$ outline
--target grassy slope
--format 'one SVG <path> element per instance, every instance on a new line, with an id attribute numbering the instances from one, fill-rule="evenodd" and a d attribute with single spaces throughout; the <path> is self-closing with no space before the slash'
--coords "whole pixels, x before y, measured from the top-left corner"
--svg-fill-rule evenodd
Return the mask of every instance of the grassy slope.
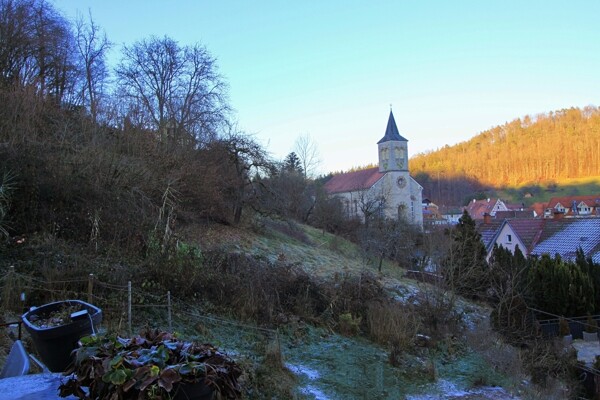
<path id="1" fill-rule="evenodd" d="M 212 225 L 199 230 L 194 227 L 188 227 L 183 234 L 185 239 L 200 243 L 204 248 L 209 247 L 221 246 L 233 251 L 241 251 L 268 258 L 272 260 L 284 257 L 286 262 L 297 263 L 312 275 L 322 278 L 330 278 L 337 274 L 347 273 L 358 274 L 366 270 L 376 273 L 377 269 L 375 262 L 366 258 L 354 244 L 342 238 L 306 225 L 294 225 L 290 228 L 289 224 L 285 222 L 278 222 L 255 230 L 241 229 L 220 225 Z M 383 276 L 400 280 L 405 271 L 393 263 L 385 261 L 382 268 Z"/>
<path id="2" fill-rule="evenodd" d="M 424 349 L 416 349 L 416 354 L 404 356 L 406 365 L 396 368 L 389 366 L 388 349 L 362 338 L 348 338 L 321 328 L 313 328 L 300 322 L 284 329 L 281 339 L 282 352 L 287 366 L 296 374 L 298 384 L 297 395 L 301 398 L 345 399 L 364 398 L 377 394 L 375 398 L 390 399 L 402 398 L 412 393 L 432 393 L 438 391 L 439 382 L 451 382 L 468 391 L 473 386 L 472 382 L 483 380 L 484 385 L 513 386 L 505 378 L 488 368 L 484 356 L 470 351 L 449 360 L 443 355 Z M 255 255 L 272 259 L 283 257 L 289 262 L 296 262 L 312 274 L 323 279 L 332 278 L 339 274 L 358 274 L 366 270 L 377 274 L 376 264 L 367 262 L 355 245 L 344 239 L 307 226 L 300 226 L 290 232 L 283 222 L 256 230 L 239 229 L 215 224 L 196 231 L 191 227 L 184 232 L 184 238 L 202 243 L 203 247 L 224 246 L 231 250 L 251 253 Z M 378 277 L 385 286 L 401 298 L 419 289 L 420 283 L 402 277 L 405 271 L 392 263 L 385 261 L 382 272 Z M 215 327 L 203 333 L 202 339 L 217 340 L 223 348 L 234 343 L 237 352 L 250 354 L 253 347 L 241 344 L 239 335 L 229 336 L 223 328 Z M 467 321 L 471 316 L 474 321 L 483 317 L 479 306 L 460 302 Z"/>

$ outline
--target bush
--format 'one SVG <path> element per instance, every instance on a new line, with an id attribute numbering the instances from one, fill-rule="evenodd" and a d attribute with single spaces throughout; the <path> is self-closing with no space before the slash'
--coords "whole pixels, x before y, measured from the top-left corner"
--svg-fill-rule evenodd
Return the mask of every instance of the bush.
<path id="1" fill-rule="evenodd" d="M 413 310 L 406 306 L 392 303 L 371 303 L 368 309 L 368 318 L 369 336 L 378 343 L 392 345 L 397 351 L 409 349 L 412 345 L 418 332 L 420 326 L 420 322 L 418 317 Z"/>
<path id="2" fill-rule="evenodd" d="M 338 331 L 344 335 L 350 336 L 354 336 L 358 334 L 360 330 L 360 326 L 362 318 L 360 317 L 353 317 L 351 313 L 344 313 L 339 315 L 338 322 Z"/>

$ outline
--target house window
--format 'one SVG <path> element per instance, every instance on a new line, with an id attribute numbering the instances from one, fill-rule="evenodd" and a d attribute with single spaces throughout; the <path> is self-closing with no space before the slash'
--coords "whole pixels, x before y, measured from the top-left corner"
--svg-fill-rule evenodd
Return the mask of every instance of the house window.
<path id="1" fill-rule="evenodd" d="M 507 234 L 506 236 L 507 242 L 512 242 L 512 236 L 511 234 Z"/>
<path id="2" fill-rule="evenodd" d="M 402 203 L 398 205 L 398 217 L 399 219 L 405 217 L 406 209 L 406 204 Z"/>

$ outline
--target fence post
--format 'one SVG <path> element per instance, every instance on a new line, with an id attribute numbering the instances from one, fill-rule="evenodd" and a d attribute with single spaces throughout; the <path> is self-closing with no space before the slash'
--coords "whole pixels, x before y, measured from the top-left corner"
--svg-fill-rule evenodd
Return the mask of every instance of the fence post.
<path id="1" fill-rule="evenodd" d="M 171 302 L 171 298 L 170 291 L 167 292 L 167 297 L 168 315 L 168 321 L 169 331 L 172 332 L 173 332 L 172 325 L 172 315 Z"/>
<path id="2" fill-rule="evenodd" d="M 132 333 L 132 296 L 131 281 L 128 281 L 128 326 L 129 334 L 131 337 Z"/>
<path id="3" fill-rule="evenodd" d="M 93 296 L 93 290 L 94 274 L 92 273 L 90 273 L 88 277 L 88 284 L 87 299 L 89 304 L 92 304 Z"/>
<path id="4" fill-rule="evenodd" d="M 11 265 L 8 271 L 2 295 L 3 299 L 3 308 L 6 310 L 10 309 L 12 293 L 14 291 L 15 277 L 15 268 Z"/>

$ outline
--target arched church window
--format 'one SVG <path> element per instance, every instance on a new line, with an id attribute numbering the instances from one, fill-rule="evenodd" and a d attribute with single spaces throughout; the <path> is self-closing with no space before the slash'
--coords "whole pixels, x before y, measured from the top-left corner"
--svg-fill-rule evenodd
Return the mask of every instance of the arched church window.
<path id="1" fill-rule="evenodd" d="M 381 151 L 381 159 L 384 161 L 388 161 L 389 159 L 389 149 L 387 148 L 382 148 Z"/>

